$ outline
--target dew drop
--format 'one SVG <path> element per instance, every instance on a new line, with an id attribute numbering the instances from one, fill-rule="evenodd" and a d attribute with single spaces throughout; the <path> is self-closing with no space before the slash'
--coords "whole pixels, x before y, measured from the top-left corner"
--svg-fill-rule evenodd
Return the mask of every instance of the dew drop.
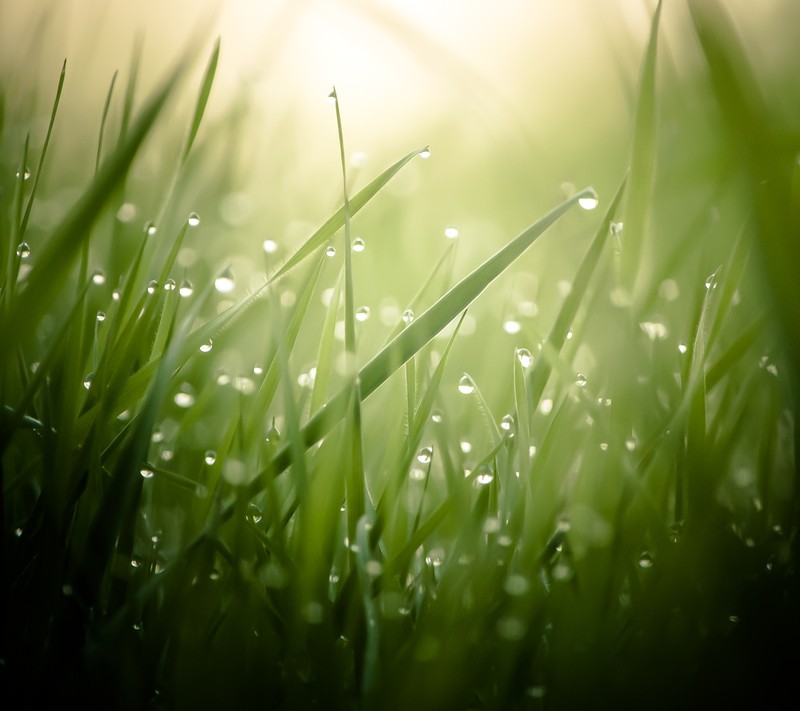
<path id="1" fill-rule="evenodd" d="M 572 329 L 569 329 L 566 335 L 566 339 L 568 340 L 572 340 L 574 336 L 574 331 L 573 333 Z"/>
<path id="2" fill-rule="evenodd" d="M 113 301 L 118 302 L 121 300 L 121 292 L 118 290 L 114 290 L 111 295 Z"/>
<path id="3" fill-rule="evenodd" d="M 533 357 L 531 353 L 528 349 L 524 348 L 516 348 L 516 355 L 520 363 L 523 368 L 527 368 L 531 366 L 533 362 Z"/>
<path id="4" fill-rule="evenodd" d="M 214 340 L 210 339 L 202 344 L 201 344 L 199 348 L 200 352 L 206 353 L 211 351 L 213 347 L 213 341 Z M 221 384 L 218 378 L 218 384 Z"/>
<path id="5" fill-rule="evenodd" d="M 256 504 L 251 502 L 247 507 L 246 515 L 246 519 L 253 524 L 257 524 L 261 522 L 262 518 L 262 512 Z"/>
<path id="6" fill-rule="evenodd" d="M 443 419 L 442 414 L 438 411 L 434 411 L 431 416 L 431 420 L 435 423 L 439 424 L 442 423 Z"/>
<path id="7" fill-rule="evenodd" d="M 129 223 L 136 217 L 137 209 L 134 204 L 125 202 L 120 206 L 116 214 L 118 220 L 123 223 Z"/>
<path id="8" fill-rule="evenodd" d="M 625 440 L 625 446 L 628 451 L 632 452 L 636 449 L 637 445 L 637 441 L 635 436 L 631 436 Z"/>
<path id="9" fill-rule="evenodd" d="M 92 275 L 92 280 L 93 284 L 98 285 L 102 285 L 106 283 L 106 278 L 104 273 L 100 271 L 95 271 Z"/>
<path id="10" fill-rule="evenodd" d="M 192 284 L 189 280 L 184 279 L 181 284 L 179 289 L 179 293 L 181 297 L 186 298 L 190 297 L 193 293 L 194 289 Z"/>
<path id="11" fill-rule="evenodd" d="M 360 322 L 363 322 L 369 319 L 370 311 L 369 307 L 365 306 L 360 306 L 362 307 L 357 308 L 354 315 L 356 320 Z"/>
<path id="12" fill-rule="evenodd" d="M 212 450 L 207 450 L 204 455 L 204 463 L 209 466 L 213 465 L 216 461 L 217 455 L 216 451 Z"/>
<path id="13" fill-rule="evenodd" d="M 506 414 L 501 420 L 500 425 L 501 429 L 507 432 L 511 432 L 514 427 L 514 417 L 510 414 Z"/>
<path id="14" fill-rule="evenodd" d="M 461 439 L 459 444 L 461 449 L 462 453 L 467 454 L 472 451 L 472 445 L 470 441 L 466 439 Z"/>
<path id="15" fill-rule="evenodd" d="M 539 405 L 539 410 L 543 415 L 547 415 L 551 413 L 554 405 L 552 398 L 546 398 L 542 399 Z"/>
<path id="16" fill-rule="evenodd" d="M 610 222 L 609 228 L 611 233 L 615 238 L 619 237 L 623 229 L 623 222 Z"/>
<path id="17" fill-rule="evenodd" d="M 427 464 L 431 462 L 433 451 L 431 447 L 424 447 L 420 449 L 417 455 L 417 459 L 420 463 Z"/>
<path id="18" fill-rule="evenodd" d="M 509 317 L 504 321 L 503 326 L 503 330 L 507 333 L 512 335 L 520 332 L 522 327 L 519 321 L 512 317 Z"/>
<path id="19" fill-rule="evenodd" d="M 484 464 L 480 469 L 476 477 L 477 484 L 482 486 L 490 484 L 494 478 L 494 473 L 491 468 Z"/>
<path id="20" fill-rule="evenodd" d="M 449 239 L 456 239 L 459 235 L 459 231 L 456 227 L 452 226 L 448 226 L 444 231 L 445 236 Z"/>
<path id="21" fill-rule="evenodd" d="M 604 451 L 608 451 L 608 443 L 606 442 L 601 442 L 599 445 L 600 450 L 606 452 Z"/>
<path id="22" fill-rule="evenodd" d="M 25 181 L 29 180 L 31 176 L 31 172 L 30 168 L 26 166 L 23 171 L 17 171 L 15 175 L 17 179 L 22 179 Z"/>
<path id="23" fill-rule="evenodd" d="M 99 322 L 104 322 L 106 319 L 106 314 L 102 311 L 98 311 L 96 315 L 96 320 Z"/>
<path id="24" fill-rule="evenodd" d="M 717 280 L 717 276 L 715 271 L 705 279 L 704 285 L 707 290 L 711 289 L 716 288 Z"/>
<path id="25" fill-rule="evenodd" d="M 682 342 L 681 341 L 678 345 L 678 350 L 681 354 L 685 354 L 686 353 L 688 349 L 686 344 Z"/>
<path id="26" fill-rule="evenodd" d="M 597 195 L 595 191 L 590 189 L 590 191 L 583 197 L 579 198 L 578 202 L 579 206 L 585 210 L 592 210 L 596 208 L 599 204 L 599 200 Z"/>
<path id="27" fill-rule="evenodd" d="M 221 293 L 230 293 L 235 287 L 235 280 L 232 271 L 226 267 L 219 276 L 216 277 L 215 282 L 215 289 Z"/>
<path id="28" fill-rule="evenodd" d="M 575 383 L 578 387 L 582 388 L 586 386 L 588 381 L 586 376 L 582 373 L 576 373 Z"/>
<path id="29" fill-rule="evenodd" d="M 176 290 L 177 286 L 176 282 L 172 279 L 168 279 L 164 286 L 164 290 L 170 292 Z"/>
<path id="30" fill-rule="evenodd" d="M 426 146 L 425 148 L 421 150 L 419 154 L 422 159 L 427 159 L 430 157 L 431 153 L 430 147 Z"/>
<path id="31" fill-rule="evenodd" d="M 87 374 L 83 381 L 83 387 L 88 390 L 89 390 L 92 384 L 94 376 L 94 373 L 90 373 L 88 374 Z"/>
<path id="32" fill-rule="evenodd" d="M 157 232 L 157 227 L 154 222 L 150 221 L 145 223 L 143 230 L 146 235 L 150 236 L 154 236 Z"/>
<path id="33" fill-rule="evenodd" d="M 352 251 L 359 253 L 364 251 L 366 246 L 365 242 L 362 238 L 358 237 L 353 240 L 352 245 Z"/>
<path id="34" fill-rule="evenodd" d="M 326 248 L 325 252 L 326 256 L 330 258 L 334 257 L 336 254 L 336 250 L 334 246 L 330 245 Z"/>
<path id="35" fill-rule="evenodd" d="M 404 323 L 407 324 L 411 323 L 414 319 L 415 316 L 413 310 L 407 309 L 402 312 L 401 318 Z"/>
<path id="36" fill-rule="evenodd" d="M 29 244 L 24 241 L 17 246 L 16 251 L 17 256 L 21 259 L 26 259 L 30 257 L 31 251 Z"/>
<path id="37" fill-rule="evenodd" d="M 278 243 L 271 239 L 267 239 L 263 241 L 262 246 L 263 251 L 268 254 L 274 254 L 278 249 Z"/>
<path id="38" fill-rule="evenodd" d="M 638 562 L 638 566 L 643 569 L 650 569 L 653 565 L 653 558 L 651 554 L 647 551 L 643 551 L 640 556 Z"/>
<path id="39" fill-rule="evenodd" d="M 194 405 L 195 401 L 195 396 L 192 388 L 187 384 L 185 382 L 174 396 L 174 401 L 177 406 L 185 409 Z"/>
<path id="40" fill-rule="evenodd" d="M 158 287 L 158 282 L 155 280 L 151 280 L 148 284 L 147 289 L 147 293 L 151 295 L 153 294 L 157 291 Z"/>
<path id="41" fill-rule="evenodd" d="M 329 93 L 327 97 L 327 101 L 332 104 L 335 104 L 337 100 L 337 96 L 335 90 L 335 89 Z"/>
<path id="42" fill-rule="evenodd" d="M 463 394 L 467 395 L 471 394 L 475 391 L 475 387 L 474 383 L 471 378 L 468 374 L 464 374 L 460 379 L 458 385 L 458 391 Z"/>
<path id="43" fill-rule="evenodd" d="M 197 227 L 200 223 L 200 219 L 199 215 L 195 212 L 191 212 L 188 216 L 187 220 L 187 224 L 191 227 Z"/>
<path id="44" fill-rule="evenodd" d="M 154 477 L 154 470 L 148 466 L 144 466 L 140 468 L 140 475 L 145 479 L 150 479 Z"/>

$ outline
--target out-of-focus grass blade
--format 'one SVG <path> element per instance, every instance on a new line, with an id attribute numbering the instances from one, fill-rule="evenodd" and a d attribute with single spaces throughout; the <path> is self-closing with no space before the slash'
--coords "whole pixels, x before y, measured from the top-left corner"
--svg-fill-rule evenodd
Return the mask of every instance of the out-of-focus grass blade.
<path id="1" fill-rule="evenodd" d="M 362 397 L 366 398 L 373 392 L 394 372 L 433 338 L 454 318 L 463 311 L 551 225 L 581 199 L 595 196 L 594 189 L 587 188 L 557 206 L 525 230 L 452 288 L 427 310 L 413 321 L 359 371 Z M 321 411 L 307 423 L 302 432 L 305 443 L 309 446 L 327 433 L 330 429 L 344 414 L 347 403 L 348 391 L 344 390 L 328 401 Z M 267 470 L 262 474 L 269 475 L 279 473 L 288 465 L 288 451 L 285 447 L 276 454 Z M 254 482 L 255 494 L 261 485 Z"/>
<path id="2" fill-rule="evenodd" d="M 316 362 L 316 371 L 310 404 L 310 412 L 314 413 L 321 407 L 325 400 L 331 373 L 333 369 L 333 355 L 335 328 L 341 296 L 344 274 L 342 270 L 339 276 L 336 286 L 333 290 L 330 301 L 327 307 L 324 322 L 322 326 Z"/>
<path id="3" fill-rule="evenodd" d="M 69 274 L 70 269 L 84 241 L 88 240 L 92 227 L 115 188 L 125 176 L 141 144 L 156 120 L 173 89 L 183 68 L 182 61 L 149 100 L 133 125 L 128 136 L 119 145 L 103 166 L 90 185 L 44 246 L 25 283 L 25 288 L 20 290 L 17 306 L 4 321 L 2 330 L 7 333 L 15 333 L 19 342 L 25 342 L 36 327 L 43 312 L 49 307 Z M 0 363 L 9 356 L 8 349 L 1 349 L 0 354 Z"/>
<path id="4" fill-rule="evenodd" d="M 184 162 L 190 152 L 200 126 L 208 100 L 214 80 L 219 57 L 220 47 L 220 38 L 217 38 L 215 43 L 205 72 L 188 136 L 181 157 L 181 161 Z"/>
<path id="5" fill-rule="evenodd" d="M 751 200 L 754 206 L 759 248 L 762 253 L 762 263 L 768 275 L 766 282 L 772 289 L 775 309 L 780 319 L 786 343 L 791 350 L 794 363 L 800 363 L 800 289 L 797 284 L 797 265 L 800 261 L 800 209 L 793 199 L 793 185 L 796 168 L 797 146 L 782 140 L 775 129 L 776 123 L 768 111 L 762 91 L 750 65 L 746 52 L 726 8 L 717 0 L 691 0 L 688 4 L 693 24 L 710 71 L 712 86 L 731 140 L 731 150 L 742 155 L 742 165 L 746 166 Z"/>
<path id="6" fill-rule="evenodd" d="M 99 169 L 102 154 L 102 150 L 106 124 L 115 85 L 118 74 L 118 71 L 115 70 L 110 83 L 102 112 L 98 140 L 97 151 L 95 163 L 95 174 Z"/>
<path id="7" fill-rule="evenodd" d="M 65 79 L 66 65 L 66 58 L 63 63 L 58 83 L 49 123 L 35 175 L 33 183 L 24 214 L 19 230 L 19 238 L 23 239 L 27 227 L 42 171 L 59 105 Z"/>
<path id="8" fill-rule="evenodd" d="M 647 283 L 646 275 L 642 273 L 642 257 L 645 253 L 647 220 L 649 214 L 654 170 L 656 143 L 656 64 L 658 31 L 662 5 L 660 0 L 652 19 L 650 35 L 643 63 L 640 79 L 634 125 L 634 132 L 631 159 L 629 185 L 626 201 L 624 238 L 620 262 L 620 274 L 622 286 L 632 296 L 640 284 Z"/>

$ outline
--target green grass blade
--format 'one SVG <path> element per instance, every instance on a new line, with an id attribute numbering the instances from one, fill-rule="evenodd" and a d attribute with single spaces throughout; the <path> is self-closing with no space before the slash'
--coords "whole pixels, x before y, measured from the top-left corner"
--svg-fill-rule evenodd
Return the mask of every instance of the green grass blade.
<path id="1" fill-rule="evenodd" d="M 58 83 L 49 123 L 35 175 L 33 184 L 26 207 L 24 216 L 20 225 L 19 234 L 20 239 L 24 238 L 41 175 L 59 105 L 65 79 L 66 65 L 66 58 L 63 63 Z"/>
<path id="2" fill-rule="evenodd" d="M 95 164 L 95 174 L 99 169 L 101 160 L 105 129 L 110 108 L 113 92 L 118 74 L 118 71 L 115 70 L 112 77 L 107 93 L 101 117 Z"/>
<path id="3" fill-rule="evenodd" d="M 185 162 L 190 152 L 200 126 L 206 107 L 214 80 L 218 62 L 221 42 L 220 38 L 217 38 L 207 65 L 201 86 L 188 136 L 181 157 L 181 162 Z"/>
<path id="4" fill-rule="evenodd" d="M 281 266 L 271 278 L 272 282 L 290 270 L 321 246 L 327 243 L 336 232 L 344 225 L 345 210 L 343 206 L 333 215 L 294 253 Z M 408 162 L 425 149 L 421 148 L 411 152 L 388 168 L 349 200 L 349 209 L 351 217 L 358 213 Z"/>
<path id="5" fill-rule="evenodd" d="M 656 146 L 656 71 L 657 41 L 662 4 L 660 0 L 652 19 L 650 35 L 642 67 L 636 107 L 628 193 L 626 201 L 623 244 L 620 262 L 620 275 L 622 287 L 633 296 L 646 281 L 646 275 L 642 273 L 642 258 L 646 253 L 646 242 L 647 220 L 650 213 L 651 196 L 653 184 Z"/>
<path id="6" fill-rule="evenodd" d="M 327 393 L 331 373 L 333 369 L 333 356 L 335 332 L 335 328 L 341 297 L 344 275 L 343 270 L 340 274 L 326 310 L 325 320 L 322 326 L 316 362 L 316 371 L 310 404 L 310 412 L 315 413 L 324 403 Z"/>

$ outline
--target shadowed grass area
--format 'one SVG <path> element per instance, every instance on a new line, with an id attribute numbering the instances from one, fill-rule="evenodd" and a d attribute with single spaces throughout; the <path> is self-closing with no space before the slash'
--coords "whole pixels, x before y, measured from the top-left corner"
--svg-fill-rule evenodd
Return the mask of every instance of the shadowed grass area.
<path id="1" fill-rule="evenodd" d="M 331 215 L 291 244 L 267 240 L 257 265 L 226 247 L 222 265 L 214 255 L 236 226 L 213 215 L 237 210 L 235 173 L 208 163 L 241 116 L 236 111 L 212 128 L 203 123 L 226 39 L 214 43 L 189 111 L 177 99 L 191 62 L 181 60 L 149 97 L 135 101 L 136 59 L 122 100 L 114 73 L 99 116 L 92 175 L 68 206 L 54 207 L 59 187 L 47 179 L 70 74 L 61 73 L 46 129 L 18 131 L 32 116 L 0 114 L 0 343 L 3 631 L 0 672 L 5 703 L 67 702 L 121 708 L 189 709 L 248 703 L 270 708 L 415 709 L 677 708 L 748 703 L 769 708 L 791 685 L 797 632 L 797 376 L 800 291 L 792 277 L 798 245 L 800 127 L 778 125 L 730 17 L 720 4 L 689 1 L 685 20 L 698 39 L 691 73 L 664 69 L 664 6 L 655 8 L 632 109 L 632 134 L 613 195 L 573 189 L 464 270 L 455 257 L 462 238 L 422 249 L 402 294 L 390 293 L 404 235 L 393 226 L 400 208 L 425 221 L 435 195 L 393 196 L 390 189 L 410 171 L 424 171 L 430 149 L 412 149 L 356 190 L 347 156 L 347 103 L 332 91 L 341 180 Z M 161 141 L 178 146 L 174 166 L 145 182 L 140 176 L 143 146 Z M 547 242 L 578 246 L 570 279 L 535 257 Z M 180 114 L 185 131 L 176 143 L 163 123 L 168 110 Z M 685 95 L 705 110 L 702 122 L 686 110 Z M 384 280 L 383 301 L 359 301 Z"/>

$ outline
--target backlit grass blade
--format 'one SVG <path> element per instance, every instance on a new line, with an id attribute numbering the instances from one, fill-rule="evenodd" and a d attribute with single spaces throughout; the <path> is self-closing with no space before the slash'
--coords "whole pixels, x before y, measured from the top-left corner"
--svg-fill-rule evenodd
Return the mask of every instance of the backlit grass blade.
<path id="1" fill-rule="evenodd" d="M 119 72 L 115 70 L 112 77 L 107 93 L 101 117 L 95 164 L 95 174 L 99 170 L 101 159 L 105 130 L 111 102 L 116 81 Z"/>
<path id="2" fill-rule="evenodd" d="M 317 249 L 328 242 L 335 233 L 344 225 L 345 211 L 343 206 L 338 210 L 297 250 L 286 260 L 272 277 L 271 281 L 275 280 L 287 272 L 307 257 Z M 406 164 L 425 149 L 421 148 L 411 152 L 388 168 L 349 200 L 349 209 L 351 217 L 358 213 L 400 170 Z"/>
<path id="3" fill-rule="evenodd" d="M 197 101 L 189 132 L 181 157 L 181 163 L 186 160 L 190 152 L 200 126 L 210 94 L 216 72 L 219 56 L 221 39 L 217 38 L 207 65 L 201 85 L 201 89 Z"/>
<path id="4" fill-rule="evenodd" d="M 550 226 L 581 199 L 596 196 L 592 188 L 587 188 L 563 202 L 530 226 L 451 289 L 426 311 L 413 321 L 359 371 L 362 398 L 366 398 L 380 386 L 392 374 L 464 310 Z M 329 400 L 323 410 L 312 418 L 303 429 L 302 434 L 307 447 L 317 441 L 343 416 L 347 401 L 347 391 L 345 390 Z M 288 465 L 288 451 L 285 447 L 277 453 L 270 466 L 263 474 L 269 475 L 279 473 Z"/>
<path id="5" fill-rule="evenodd" d="M 316 371 L 310 404 L 310 412 L 315 413 L 323 404 L 327 395 L 328 386 L 333 367 L 333 359 L 335 328 L 339 308 L 344 275 L 342 271 L 332 292 L 330 301 L 327 307 L 324 321 L 322 326 L 316 362 Z"/>
<path id="6" fill-rule="evenodd" d="M 66 58 L 63 63 L 58 83 L 49 123 L 36 171 L 33 183 L 24 214 L 19 230 L 20 239 L 23 239 L 28 223 L 42 172 L 60 101 L 65 79 L 66 67 Z"/>
<path id="7" fill-rule="evenodd" d="M 620 275 L 622 287 L 633 296 L 647 279 L 641 268 L 643 259 L 647 255 L 646 246 L 647 221 L 650 210 L 654 173 L 656 146 L 656 70 L 657 42 L 662 4 L 660 0 L 652 19 L 650 34 L 641 72 L 635 116 L 628 191 L 626 201 L 623 240 L 620 264 Z"/>
<path id="8" fill-rule="evenodd" d="M 557 315 L 548 337 L 546 345 L 557 353 L 561 351 L 579 308 L 584 299 L 590 281 L 599 263 L 602 252 L 610 231 L 612 221 L 617 211 L 626 186 L 627 177 L 622 181 L 603 218 L 592 242 L 578 269 L 570 291 Z M 531 412 L 535 411 L 551 373 L 552 365 L 547 359 L 537 359 L 532 369 L 527 372 L 528 384 L 529 408 Z"/>

